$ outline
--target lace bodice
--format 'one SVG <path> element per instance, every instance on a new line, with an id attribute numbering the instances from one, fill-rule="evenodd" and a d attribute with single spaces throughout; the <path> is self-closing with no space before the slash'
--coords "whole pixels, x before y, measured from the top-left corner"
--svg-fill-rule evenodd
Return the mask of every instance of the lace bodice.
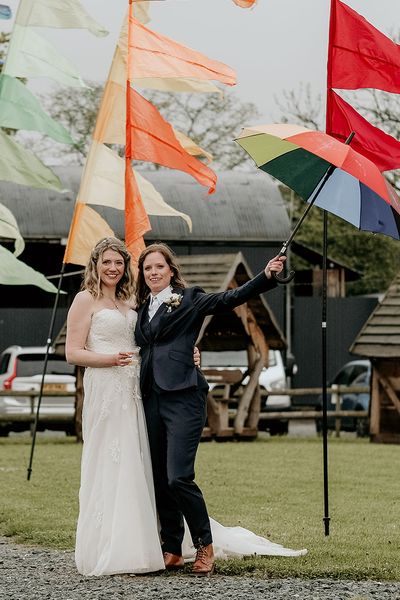
<path id="1" fill-rule="evenodd" d="M 133 351 L 137 349 L 134 338 L 134 330 L 137 318 L 137 313 L 133 310 L 129 310 L 126 316 L 116 309 L 112 309 L 104 308 L 93 314 L 91 326 L 86 344 L 86 348 L 95 352 L 109 354 L 121 351 Z"/>

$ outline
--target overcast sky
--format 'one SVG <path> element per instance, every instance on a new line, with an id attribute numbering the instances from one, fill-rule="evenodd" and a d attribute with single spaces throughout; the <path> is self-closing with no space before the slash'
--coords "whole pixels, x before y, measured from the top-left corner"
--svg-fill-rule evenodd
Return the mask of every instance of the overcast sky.
<path id="1" fill-rule="evenodd" d="M 275 107 L 274 96 L 281 95 L 282 90 L 298 89 L 300 82 L 310 82 L 314 91 L 323 93 L 325 86 L 327 41 L 330 0 L 260 0 L 253 10 L 240 9 L 230 0 L 167 0 L 152 2 L 150 27 L 214 58 L 227 63 L 237 71 L 238 78 L 237 93 L 241 99 L 255 101 L 265 121 L 272 121 L 280 115 Z M 41 33 L 56 44 L 59 49 L 77 66 L 85 79 L 104 80 L 108 72 L 121 22 L 128 5 L 128 0 L 81 0 L 87 11 L 111 32 L 107 38 L 96 38 L 87 31 L 72 30 L 58 31 L 43 29 Z M 379 29 L 389 35 L 400 30 L 400 0 L 346 0 L 348 4 Z M 0 25 L 4 31 L 11 25 L 3 20 Z M 9 4 L 15 9 L 18 4 L 17 0 L 10 0 Z"/>

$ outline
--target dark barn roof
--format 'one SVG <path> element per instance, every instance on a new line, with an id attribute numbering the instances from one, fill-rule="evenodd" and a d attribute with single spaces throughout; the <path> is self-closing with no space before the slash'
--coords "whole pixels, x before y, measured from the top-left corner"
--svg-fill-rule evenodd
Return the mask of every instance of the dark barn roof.
<path id="1" fill-rule="evenodd" d="M 372 358 L 400 358 L 400 273 L 392 283 L 382 300 L 374 310 L 361 330 L 350 349 L 351 353 Z"/>
<path id="2" fill-rule="evenodd" d="M 165 169 L 156 171 L 143 171 L 143 175 L 154 185 L 168 204 L 192 217 L 193 230 L 190 234 L 186 222 L 179 218 L 150 216 L 152 231 L 145 237 L 150 240 L 213 241 L 280 242 L 289 235 L 289 221 L 285 205 L 278 188 L 270 177 L 256 170 L 250 173 L 237 171 L 219 173 L 216 194 L 208 196 L 206 189 L 184 173 Z M 9 208 L 16 218 L 22 234 L 26 241 L 43 240 L 59 240 L 67 238 L 83 167 L 76 166 L 54 167 L 67 191 L 63 193 L 42 189 L 35 189 L 7 182 L 0 182 L 0 202 Z M 95 210 L 102 214 L 118 236 L 123 238 L 123 215 L 121 211 L 94 206 Z"/>

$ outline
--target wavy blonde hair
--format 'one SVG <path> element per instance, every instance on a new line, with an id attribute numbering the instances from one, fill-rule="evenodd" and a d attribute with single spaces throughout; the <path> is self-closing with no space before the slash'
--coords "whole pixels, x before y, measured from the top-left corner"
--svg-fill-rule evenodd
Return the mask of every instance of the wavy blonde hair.
<path id="1" fill-rule="evenodd" d="M 85 269 L 84 278 L 82 285 L 82 289 L 87 290 L 93 297 L 97 299 L 102 296 L 101 285 L 98 269 L 98 265 L 105 251 L 112 250 L 120 254 L 124 261 L 124 273 L 116 287 L 116 297 L 122 300 L 128 300 L 133 296 L 135 287 L 131 264 L 131 257 L 124 243 L 120 240 L 114 237 L 107 237 L 100 240 L 93 249 L 90 256 L 89 261 Z"/>
<path id="2" fill-rule="evenodd" d="M 177 257 L 169 246 L 160 242 L 156 242 L 145 248 L 140 255 L 138 261 L 138 272 L 136 286 L 136 297 L 137 305 L 140 306 L 146 302 L 150 292 L 149 288 L 145 282 L 143 270 L 143 264 L 146 257 L 151 253 L 158 252 L 162 254 L 173 273 L 170 286 L 178 288 L 185 288 L 186 284 L 180 271 L 180 267 L 177 261 Z"/>

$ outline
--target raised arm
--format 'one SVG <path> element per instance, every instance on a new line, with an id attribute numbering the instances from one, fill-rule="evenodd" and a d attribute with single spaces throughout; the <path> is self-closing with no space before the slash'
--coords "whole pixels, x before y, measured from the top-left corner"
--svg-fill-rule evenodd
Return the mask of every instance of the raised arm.
<path id="1" fill-rule="evenodd" d="M 199 313 L 203 315 L 215 314 L 232 310 L 235 307 L 246 302 L 251 298 L 273 289 L 277 286 L 276 280 L 272 278 L 272 272 L 281 273 L 285 257 L 274 256 L 267 264 L 264 270 L 255 277 L 243 285 L 225 292 L 217 293 L 206 293 L 198 287 L 193 300 Z"/>
<path id="2" fill-rule="evenodd" d="M 86 343 L 90 327 L 95 302 L 89 292 L 84 291 L 77 294 L 69 310 L 67 320 L 66 353 L 67 362 L 86 367 L 101 367 L 124 366 L 130 363 L 131 357 L 128 353 L 122 352 L 114 354 L 101 354 L 86 349 Z"/>

